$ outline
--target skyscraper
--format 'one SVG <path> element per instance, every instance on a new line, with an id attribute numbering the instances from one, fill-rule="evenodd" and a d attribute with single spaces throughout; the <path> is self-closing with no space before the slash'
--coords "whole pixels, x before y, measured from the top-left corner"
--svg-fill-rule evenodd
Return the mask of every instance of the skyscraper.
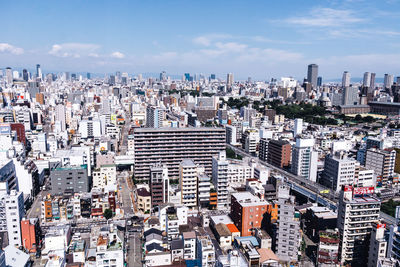
<path id="1" fill-rule="evenodd" d="M 342 99 L 343 101 L 343 105 L 357 105 L 359 102 L 359 97 L 358 88 L 356 87 L 345 87 L 343 91 L 343 95 Z"/>
<path id="2" fill-rule="evenodd" d="M 318 65 L 316 64 L 312 64 L 308 65 L 307 81 L 312 84 L 313 88 L 316 88 L 317 86 L 318 69 Z"/>
<path id="3" fill-rule="evenodd" d="M 322 78 L 320 75 L 317 79 L 317 85 L 318 87 L 322 86 Z"/>
<path id="4" fill-rule="evenodd" d="M 371 75 L 370 88 L 375 89 L 375 79 L 376 73 L 371 73 Z"/>
<path id="5" fill-rule="evenodd" d="M 160 81 L 166 81 L 166 72 L 164 71 L 163 70 L 160 74 Z"/>
<path id="6" fill-rule="evenodd" d="M 233 85 L 234 81 L 234 77 L 232 73 L 228 73 L 227 76 L 227 80 L 226 82 L 229 87 Z"/>
<path id="7" fill-rule="evenodd" d="M 6 70 L 6 80 L 7 84 L 12 84 L 13 82 L 13 78 L 12 69 L 9 67 L 7 67 Z"/>
<path id="8" fill-rule="evenodd" d="M 38 78 L 42 78 L 42 73 L 41 69 L 40 64 L 37 64 L 36 67 L 36 77 Z"/>
<path id="9" fill-rule="evenodd" d="M 291 172 L 299 176 L 301 176 L 308 180 L 316 181 L 317 172 L 317 168 L 318 152 L 314 151 L 313 147 L 314 145 L 314 139 L 305 139 L 297 138 L 296 143 L 292 151 L 292 161 Z"/>
<path id="10" fill-rule="evenodd" d="M 390 74 L 385 74 L 384 77 L 384 88 L 386 89 L 391 88 L 392 84 L 393 86 L 394 76 Z"/>
<path id="11" fill-rule="evenodd" d="M 87 79 L 91 79 L 91 75 L 88 71 L 87 75 Z"/>
<path id="12" fill-rule="evenodd" d="M 348 71 L 344 71 L 342 79 L 342 87 L 346 87 L 350 86 L 350 73 Z"/>
<path id="13" fill-rule="evenodd" d="M 364 73 L 363 82 L 363 86 L 366 87 L 370 87 L 371 85 L 371 74 L 370 72 L 366 72 Z"/>
<path id="14" fill-rule="evenodd" d="M 28 81 L 29 79 L 28 73 L 26 69 L 23 69 L 23 79 L 24 81 Z"/>

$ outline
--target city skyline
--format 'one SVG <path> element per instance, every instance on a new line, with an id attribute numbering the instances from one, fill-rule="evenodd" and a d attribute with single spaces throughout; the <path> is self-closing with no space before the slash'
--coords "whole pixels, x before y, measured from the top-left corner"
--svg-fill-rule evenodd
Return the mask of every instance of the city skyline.
<path id="1" fill-rule="evenodd" d="M 255 79 L 267 79 L 273 77 L 292 76 L 300 80 L 307 75 L 307 65 L 312 63 L 319 64 L 319 74 L 325 79 L 338 79 L 346 69 L 355 77 L 360 77 L 367 71 L 377 73 L 377 77 L 383 77 L 384 73 L 393 73 L 396 77 L 397 65 L 400 55 L 397 51 L 400 32 L 396 26 L 399 20 L 394 12 L 399 6 L 399 1 L 387 1 L 374 4 L 366 1 L 321 1 L 316 5 L 310 2 L 300 3 L 293 1 L 282 3 L 265 3 L 257 1 L 250 4 L 233 0 L 229 5 L 225 1 L 218 2 L 186 3 L 179 1 L 137 3 L 122 1 L 109 5 L 103 2 L 89 3 L 70 2 L 53 4 L 47 1 L 32 3 L 22 1 L 17 3 L 3 2 L 5 23 L 0 44 L 0 55 L 1 67 L 22 68 L 39 63 L 47 67 L 43 70 L 106 73 L 119 70 L 131 73 L 156 73 L 164 70 L 170 74 L 197 73 L 216 73 L 220 78 L 231 72 L 239 79 L 246 79 L 249 75 Z M 19 14 L 20 19 L 14 20 L 15 14 Z M 33 21 L 36 27 L 29 27 Z M 21 30 L 25 34 L 15 34 Z"/>

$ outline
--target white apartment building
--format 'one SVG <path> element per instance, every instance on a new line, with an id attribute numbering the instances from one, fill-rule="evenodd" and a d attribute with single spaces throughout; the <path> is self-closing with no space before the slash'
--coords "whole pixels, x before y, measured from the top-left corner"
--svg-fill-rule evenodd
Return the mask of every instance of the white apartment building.
<path id="1" fill-rule="evenodd" d="M 196 259 L 196 234 L 193 230 L 192 232 L 184 232 L 182 233 L 182 237 L 184 241 L 184 259 Z"/>
<path id="2" fill-rule="evenodd" d="M 357 266 L 367 266 L 368 258 L 369 239 L 371 232 L 372 224 L 378 221 L 380 212 L 381 203 L 379 199 L 368 195 L 362 189 L 345 186 L 341 192 L 339 197 L 338 216 L 337 226 L 340 233 L 341 244 L 340 245 L 341 265 L 351 264 L 350 265 L 357 263 Z"/>
<path id="3" fill-rule="evenodd" d="M 181 199 L 181 203 L 186 206 L 192 209 L 193 208 L 197 207 L 197 188 L 198 168 L 196 164 L 192 160 L 188 159 L 184 159 L 180 165 L 180 177 Z"/>
<path id="4" fill-rule="evenodd" d="M 12 190 L 9 193 L 5 190 L 0 190 L 0 225 L 1 231 L 6 231 L 8 234 L 9 245 L 16 246 L 18 247 L 23 245 L 21 238 L 21 228 L 20 223 L 25 214 L 23 193 Z"/>
<path id="5" fill-rule="evenodd" d="M 321 179 L 321 183 L 330 188 L 336 191 L 340 191 L 343 185 L 353 185 L 355 177 L 355 173 L 357 162 L 356 160 L 349 158 L 344 154 L 337 153 L 336 155 L 329 155 L 325 157 L 324 170 Z M 362 176 L 364 173 L 362 171 Z"/>
<path id="6" fill-rule="evenodd" d="M 359 167 L 358 170 L 356 166 L 356 171 L 354 179 L 354 186 L 361 187 L 376 187 L 376 178 L 374 172 L 374 170 L 370 170 L 363 167 Z"/>
<path id="7" fill-rule="evenodd" d="M 252 154 L 256 154 L 257 152 L 257 147 L 260 141 L 259 131 L 256 129 L 247 129 L 243 134 L 242 138 L 243 138 L 245 152 Z"/>
<path id="8" fill-rule="evenodd" d="M 102 165 L 100 168 L 93 171 L 93 187 L 99 188 L 103 188 L 107 186 L 113 186 L 117 184 L 117 174 L 116 167 L 115 163 L 110 165 Z"/>
<path id="9" fill-rule="evenodd" d="M 196 258 L 201 260 L 201 266 L 204 267 L 214 267 L 215 265 L 216 259 L 214 246 L 210 237 L 210 236 L 206 235 L 204 236 L 198 236 L 197 239 L 197 249 Z"/>
<path id="10" fill-rule="evenodd" d="M 247 179 L 253 178 L 252 177 L 252 168 L 249 166 L 240 162 L 229 161 L 228 170 L 228 183 L 230 184 L 234 183 L 238 184 L 245 184 Z"/>
<path id="11" fill-rule="evenodd" d="M 217 192 L 217 209 L 223 209 L 228 207 L 229 200 L 228 199 L 228 173 L 229 163 L 226 159 L 226 151 L 220 152 L 218 157 L 214 157 L 212 161 L 212 180 L 215 188 Z"/>
<path id="12" fill-rule="evenodd" d="M 291 172 L 296 175 L 301 176 L 308 180 L 316 182 L 317 174 L 318 151 L 317 153 L 313 148 L 314 144 L 314 139 L 307 139 L 297 138 L 296 143 L 292 151 L 292 161 Z"/>
<path id="13" fill-rule="evenodd" d="M 83 120 L 79 122 L 79 132 L 81 136 L 81 138 L 85 139 L 90 138 L 99 138 L 102 136 L 101 133 L 101 125 L 100 120 Z"/>
<path id="14" fill-rule="evenodd" d="M 385 238 L 385 226 L 387 225 L 380 223 L 373 223 L 372 228 L 368 257 L 368 267 L 374 267 L 378 266 L 378 260 L 384 258 L 386 258 L 387 246 L 387 242 Z"/>
<path id="15" fill-rule="evenodd" d="M 119 235 L 118 231 L 111 226 L 109 232 L 105 235 L 100 235 L 97 240 L 96 253 L 96 266 L 99 267 L 110 267 L 108 266 L 123 267 L 124 265 L 124 245 L 123 247 L 124 240 L 122 235 Z"/>

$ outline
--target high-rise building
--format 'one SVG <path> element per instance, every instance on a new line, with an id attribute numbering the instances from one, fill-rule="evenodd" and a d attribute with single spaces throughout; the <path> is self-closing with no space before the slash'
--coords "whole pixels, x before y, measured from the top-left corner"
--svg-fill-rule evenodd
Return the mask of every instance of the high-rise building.
<path id="1" fill-rule="evenodd" d="M 235 225 L 241 233 L 241 236 L 251 236 L 255 228 L 260 228 L 263 216 L 267 211 L 269 204 L 266 200 L 260 198 L 254 195 L 249 192 L 239 192 L 231 194 L 231 206 L 230 215 Z"/>
<path id="2" fill-rule="evenodd" d="M 379 266 L 378 263 L 379 259 L 386 258 L 386 254 L 388 245 L 388 243 L 385 237 L 386 227 L 386 225 L 382 223 L 378 222 L 374 222 L 373 224 L 372 222 L 372 230 L 370 239 L 370 243 L 368 257 L 368 266 Z"/>
<path id="3" fill-rule="evenodd" d="M 12 69 L 9 67 L 6 68 L 6 74 L 5 72 L 6 77 L 6 81 L 8 85 L 11 85 L 13 82 L 13 78 Z"/>
<path id="4" fill-rule="evenodd" d="M 375 89 L 375 81 L 376 73 L 371 73 L 370 87 L 371 89 Z"/>
<path id="5" fill-rule="evenodd" d="M 380 200 L 372 196 L 373 189 L 365 188 L 354 188 L 351 186 L 344 186 L 343 190 L 340 193 L 338 209 L 338 215 L 337 226 L 339 230 L 341 243 L 340 244 L 340 261 L 341 265 L 360 266 L 367 266 L 369 242 L 373 223 L 378 221 L 379 217 L 381 204 Z"/>
<path id="6" fill-rule="evenodd" d="M 210 80 L 215 80 L 216 79 L 216 75 L 215 74 L 211 74 L 210 76 Z"/>
<path id="7" fill-rule="evenodd" d="M 149 180 L 150 167 L 158 163 L 168 166 L 168 175 L 170 179 L 179 179 L 179 164 L 186 158 L 190 158 L 197 164 L 205 167 L 205 171 L 207 175 L 211 175 L 212 171 L 212 157 L 217 156 L 220 151 L 225 151 L 225 144 L 226 136 L 224 128 L 135 128 L 133 131 L 134 140 L 135 164 L 135 178 L 139 180 Z"/>
<path id="8" fill-rule="evenodd" d="M 198 175 L 198 166 L 190 159 L 184 159 L 180 165 L 180 177 L 181 199 L 181 203 L 185 206 L 189 208 L 195 208 L 197 205 L 197 195 L 198 187 L 197 189 L 198 179 L 197 181 Z"/>
<path id="9" fill-rule="evenodd" d="M 296 143 L 292 151 L 292 159 L 291 172 L 306 179 L 316 182 L 317 170 L 318 152 L 314 151 L 313 147 L 314 145 L 314 139 L 307 139 L 297 138 Z"/>
<path id="10" fill-rule="evenodd" d="M 322 86 L 322 78 L 320 75 L 317 79 L 317 85 L 318 87 Z"/>
<path id="11" fill-rule="evenodd" d="M 58 104 L 55 109 L 55 122 L 60 124 L 61 130 L 61 131 L 65 131 L 66 129 L 66 119 L 65 106 L 62 104 Z"/>
<path id="12" fill-rule="evenodd" d="M 191 78 L 190 73 L 186 73 L 184 74 L 185 80 L 186 81 L 191 81 Z"/>
<path id="13" fill-rule="evenodd" d="M 86 79 L 91 79 L 91 74 L 88 72 L 86 76 L 88 78 Z"/>
<path id="14" fill-rule="evenodd" d="M 165 118 L 165 111 L 159 107 L 148 105 L 146 109 L 146 127 L 153 128 L 159 128 L 163 126 L 163 122 Z"/>
<path id="15" fill-rule="evenodd" d="M 313 88 L 316 88 L 317 86 L 318 69 L 318 65 L 316 64 L 310 64 L 309 66 L 308 64 L 307 80 L 310 84 L 311 83 Z"/>
<path id="16" fill-rule="evenodd" d="M 282 183 L 279 184 L 277 189 L 278 205 L 278 210 L 277 229 L 275 245 L 275 251 L 280 260 L 287 262 L 297 262 L 298 258 L 298 253 L 301 239 L 300 234 L 300 216 L 299 212 L 295 211 L 295 201 L 294 196 L 289 196 L 289 191 L 290 189 L 288 185 Z"/>
<path id="17" fill-rule="evenodd" d="M 384 77 L 384 88 L 387 89 L 391 88 L 392 84 L 393 86 L 394 79 L 394 75 L 389 74 L 385 74 Z"/>
<path id="18" fill-rule="evenodd" d="M 22 76 L 24 77 L 22 77 L 24 81 L 28 81 L 29 80 L 29 76 L 28 73 L 26 69 L 23 69 L 23 73 Z"/>
<path id="19" fill-rule="evenodd" d="M 164 71 L 163 70 L 160 74 L 160 81 L 166 81 L 167 79 L 166 72 Z"/>
<path id="20" fill-rule="evenodd" d="M 366 72 L 364 73 L 363 82 L 363 86 L 366 87 L 370 87 L 371 85 L 371 74 L 370 72 Z"/>
<path id="21" fill-rule="evenodd" d="M 9 245 L 18 247 L 23 245 L 21 238 L 21 227 L 20 223 L 25 214 L 23 193 L 12 190 L 8 192 L 5 190 L 1 190 L 0 195 L 0 209 L 3 211 L 0 215 L 0 232 L 5 230 L 8 234 L 8 239 Z"/>
<path id="22" fill-rule="evenodd" d="M 160 165 L 162 164 L 156 164 L 150 168 L 150 187 L 151 201 L 152 207 L 154 207 L 161 204 L 170 202 L 169 201 L 169 189 L 168 168 L 165 166 Z"/>
<path id="23" fill-rule="evenodd" d="M 291 146 L 289 142 L 288 141 L 280 140 L 270 140 L 268 146 L 268 151 L 267 162 L 275 166 L 277 166 L 281 168 L 287 167 L 290 165 L 291 157 Z"/>
<path id="24" fill-rule="evenodd" d="M 79 133 L 81 134 L 81 138 L 85 139 L 88 138 L 99 138 L 102 136 L 101 133 L 101 125 L 100 120 L 83 120 L 79 122 Z"/>
<path id="25" fill-rule="evenodd" d="M 215 189 L 217 193 L 217 208 L 222 209 L 228 207 L 228 168 L 229 164 L 226 158 L 226 151 L 221 151 L 217 156 L 212 158 L 212 180 Z"/>
<path id="26" fill-rule="evenodd" d="M 294 137 L 295 137 L 301 134 L 303 130 L 303 119 L 299 118 L 296 118 L 294 121 Z"/>
<path id="27" fill-rule="evenodd" d="M 349 72 L 348 71 L 344 71 L 342 79 L 342 87 L 346 87 L 350 86 L 350 79 L 351 77 Z"/>
<path id="28" fill-rule="evenodd" d="M 36 77 L 42 79 L 42 73 L 41 69 L 40 64 L 37 64 L 36 67 Z"/>
<path id="29" fill-rule="evenodd" d="M 232 86 L 234 82 L 234 78 L 233 73 L 228 73 L 227 75 L 227 79 L 226 83 L 228 87 Z"/>
<path id="30" fill-rule="evenodd" d="M 351 158 L 348 158 L 346 154 L 337 153 L 337 155 L 329 155 L 325 157 L 324 168 L 321 178 L 321 183 L 335 191 L 340 191 L 343 185 L 352 185 L 354 182 L 355 173 L 357 161 Z"/>
<path id="31" fill-rule="evenodd" d="M 357 105 L 359 102 L 359 97 L 358 88 L 356 87 L 345 87 L 343 91 L 343 98 L 342 96 L 343 101 L 343 105 Z"/>
<path id="32" fill-rule="evenodd" d="M 395 162 L 396 156 L 396 151 L 393 149 L 387 149 L 383 150 L 372 148 L 366 151 L 365 167 L 370 170 L 374 170 L 377 177 L 377 185 L 382 186 L 386 186 L 393 177 L 394 173 Z"/>

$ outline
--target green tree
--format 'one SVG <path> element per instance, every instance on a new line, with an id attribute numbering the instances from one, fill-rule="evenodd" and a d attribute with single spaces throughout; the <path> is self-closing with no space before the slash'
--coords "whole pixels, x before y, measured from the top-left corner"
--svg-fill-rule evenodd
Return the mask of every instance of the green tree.
<path id="1" fill-rule="evenodd" d="M 104 212 L 103 216 L 108 220 L 108 219 L 112 218 L 113 214 L 112 210 L 110 209 L 106 209 Z"/>

